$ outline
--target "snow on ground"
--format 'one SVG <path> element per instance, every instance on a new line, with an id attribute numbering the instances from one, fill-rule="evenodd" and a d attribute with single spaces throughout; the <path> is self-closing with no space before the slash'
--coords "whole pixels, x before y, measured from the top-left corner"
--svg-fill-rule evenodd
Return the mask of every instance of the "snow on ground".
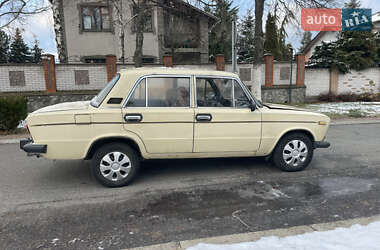
<path id="1" fill-rule="evenodd" d="M 371 116 L 380 115 L 380 102 L 338 102 L 334 103 L 330 103 L 310 104 L 305 107 L 319 112 L 326 113 L 348 114 L 351 112 L 360 112 L 362 115 L 367 116 Z"/>
<path id="2" fill-rule="evenodd" d="M 267 250 L 323 250 L 371 250 L 380 249 L 380 222 L 374 222 L 366 226 L 354 225 L 349 228 L 337 228 L 333 230 L 322 232 L 314 232 L 280 238 L 275 236 L 264 237 L 255 242 L 249 242 L 225 245 L 221 245 L 200 243 L 187 249 L 188 250 Z"/>

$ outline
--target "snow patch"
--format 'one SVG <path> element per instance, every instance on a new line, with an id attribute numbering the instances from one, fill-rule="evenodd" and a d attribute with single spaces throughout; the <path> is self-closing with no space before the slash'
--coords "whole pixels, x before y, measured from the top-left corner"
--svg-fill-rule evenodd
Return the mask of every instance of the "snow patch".
<path id="1" fill-rule="evenodd" d="M 225 244 L 221 245 L 200 243 L 194 246 L 187 248 L 187 250 L 265 250 L 269 249 L 274 250 L 318 250 L 322 249 L 337 250 L 346 250 L 369 249 L 373 250 L 378 249 L 380 250 L 380 222 L 374 222 L 366 226 L 354 225 L 349 228 L 337 228 L 333 230 L 322 232 L 314 232 L 280 238 L 276 236 L 264 237 L 255 242 L 248 242 L 233 244 Z"/>
<path id="2" fill-rule="evenodd" d="M 338 102 L 336 103 L 329 103 L 313 104 L 307 105 L 307 108 L 309 108 L 315 111 L 324 113 L 328 113 L 347 114 L 353 111 L 359 111 L 364 115 L 370 116 L 374 116 L 380 114 L 380 102 Z"/>

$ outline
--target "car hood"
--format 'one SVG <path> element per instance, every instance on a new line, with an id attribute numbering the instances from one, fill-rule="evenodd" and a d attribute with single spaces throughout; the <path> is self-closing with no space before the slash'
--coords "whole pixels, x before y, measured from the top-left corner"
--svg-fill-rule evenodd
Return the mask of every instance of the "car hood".
<path id="1" fill-rule="evenodd" d="M 32 113 L 35 114 L 42 113 L 59 111 L 78 110 L 84 110 L 88 109 L 89 105 L 90 105 L 90 101 L 79 101 L 75 102 L 69 102 L 61 103 L 45 107 L 37 110 Z"/>
<path id="2" fill-rule="evenodd" d="M 292 106 L 276 104 L 268 103 L 264 103 L 264 105 L 270 109 L 275 109 L 286 110 L 303 111 L 309 111 L 310 113 L 310 110 L 300 108 Z"/>

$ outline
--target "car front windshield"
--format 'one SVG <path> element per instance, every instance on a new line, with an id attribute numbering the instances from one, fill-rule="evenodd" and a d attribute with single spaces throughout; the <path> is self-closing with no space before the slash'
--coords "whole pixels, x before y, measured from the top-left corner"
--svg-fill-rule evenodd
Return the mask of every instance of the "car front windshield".
<path id="1" fill-rule="evenodd" d="M 91 106 L 98 108 L 101 104 L 112 89 L 119 79 L 120 78 L 120 74 L 117 74 L 94 98 L 90 101 Z"/>
<path id="2" fill-rule="evenodd" d="M 260 107 L 264 106 L 263 105 L 263 103 L 252 94 L 252 93 L 243 81 L 241 81 L 241 82 L 243 86 L 254 102 L 256 102 L 256 104 Z"/>

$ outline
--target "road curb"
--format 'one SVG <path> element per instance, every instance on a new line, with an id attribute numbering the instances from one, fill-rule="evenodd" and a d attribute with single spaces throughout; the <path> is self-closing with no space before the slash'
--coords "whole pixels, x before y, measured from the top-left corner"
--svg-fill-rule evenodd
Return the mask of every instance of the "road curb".
<path id="1" fill-rule="evenodd" d="M 330 124 L 331 125 L 352 125 L 369 124 L 378 124 L 380 123 L 380 119 L 358 119 L 356 120 L 332 120 Z"/>
<path id="2" fill-rule="evenodd" d="M 331 222 L 327 223 L 313 224 L 308 225 L 277 229 L 253 232 L 246 233 L 204 238 L 174 242 L 172 242 L 142 247 L 130 248 L 125 250 L 184 250 L 199 243 L 218 244 L 231 244 L 245 242 L 249 242 L 256 241 L 263 237 L 274 236 L 282 237 L 301 234 L 317 231 L 325 231 L 332 230 L 339 227 L 350 227 L 355 224 L 366 225 L 372 222 L 380 221 L 380 215 L 376 215 L 378 216 L 367 217 Z"/>
<path id="3" fill-rule="evenodd" d="M 0 141 L 0 145 L 3 144 L 18 144 L 20 140 L 20 138 L 18 139 L 1 139 Z"/>

